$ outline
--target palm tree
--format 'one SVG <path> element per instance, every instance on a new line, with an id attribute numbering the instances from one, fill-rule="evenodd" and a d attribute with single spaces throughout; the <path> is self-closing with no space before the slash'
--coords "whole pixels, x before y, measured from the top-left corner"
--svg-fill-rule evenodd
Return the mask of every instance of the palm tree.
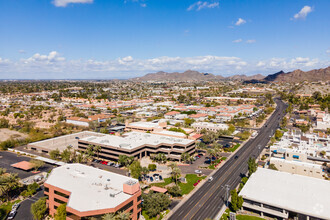
<path id="1" fill-rule="evenodd" d="M 97 145 L 95 146 L 94 146 L 93 150 L 97 152 L 97 157 L 99 160 L 99 154 L 102 148 L 100 147 L 102 146 Z"/>
<path id="2" fill-rule="evenodd" d="M 107 214 L 106 214 L 102 216 L 102 220 L 117 220 L 117 219 L 114 213 L 109 213 Z"/>
<path id="3" fill-rule="evenodd" d="M 94 149 L 93 151 L 94 147 L 93 145 L 88 145 L 87 150 L 87 154 L 90 156 L 94 156 Z"/>

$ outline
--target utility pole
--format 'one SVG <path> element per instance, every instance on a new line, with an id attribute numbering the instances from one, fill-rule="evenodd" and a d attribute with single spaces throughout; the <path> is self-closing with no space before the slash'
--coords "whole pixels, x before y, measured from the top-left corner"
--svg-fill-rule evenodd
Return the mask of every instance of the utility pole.
<path id="1" fill-rule="evenodd" d="M 226 190 L 226 195 L 225 193 L 226 199 L 226 206 L 229 207 L 228 204 L 229 196 L 230 186 L 226 184 L 225 186 L 220 186 Z"/>

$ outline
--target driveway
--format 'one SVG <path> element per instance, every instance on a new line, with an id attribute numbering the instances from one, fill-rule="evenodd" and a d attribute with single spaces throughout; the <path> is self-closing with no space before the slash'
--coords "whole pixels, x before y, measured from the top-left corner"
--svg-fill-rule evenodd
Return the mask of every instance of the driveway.
<path id="1" fill-rule="evenodd" d="M 15 153 L 10 152 L 6 151 L 0 151 L 0 166 L 1 168 L 5 168 L 7 171 L 8 172 L 13 173 L 17 173 L 20 178 L 22 179 L 35 175 L 35 173 L 25 171 L 11 167 L 12 164 L 23 161 L 29 161 L 32 159 L 29 157 L 23 156 L 19 156 Z M 43 172 L 47 172 L 53 168 L 53 166 L 48 164 L 45 164 L 44 166 L 39 169 L 39 171 Z"/>
<path id="2" fill-rule="evenodd" d="M 43 197 L 44 195 L 43 187 L 42 186 L 42 190 L 36 193 L 34 196 L 27 199 L 21 202 L 21 204 L 17 211 L 17 213 L 14 218 L 14 220 L 34 220 L 30 210 L 31 209 L 31 205 L 36 202 L 39 198 Z"/>

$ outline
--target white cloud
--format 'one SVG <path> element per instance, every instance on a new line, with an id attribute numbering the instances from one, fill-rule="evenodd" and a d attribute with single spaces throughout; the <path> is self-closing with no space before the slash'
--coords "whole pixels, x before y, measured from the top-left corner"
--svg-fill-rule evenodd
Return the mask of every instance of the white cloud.
<path id="1" fill-rule="evenodd" d="M 47 63 L 51 63 L 65 61 L 65 59 L 64 57 L 60 57 L 59 53 L 55 51 L 51 51 L 48 55 L 42 55 L 38 53 L 35 54 L 31 57 L 26 59 L 22 59 L 23 62 L 26 63 L 38 63 L 42 62 Z"/>
<path id="2" fill-rule="evenodd" d="M 55 51 L 45 54 L 37 53 L 30 57 L 15 61 L 11 61 L 0 57 L 0 78 L 11 78 L 7 76 L 19 78 L 33 78 L 37 79 L 54 78 L 74 78 L 78 79 L 89 78 L 123 78 L 134 77 L 138 75 L 143 75 L 150 72 L 165 71 L 172 72 L 177 71 L 181 72 L 189 69 L 223 75 L 261 73 L 265 74 L 274 73 L 280 70 L 289 71 L 296 69 L 310 70 L 311 69 L 325 67 L 330 65 L 330 61 L 322 61 L 318 59 L 305 57 L 285 58 L 273 58 L 266 60 L 246 61 L 238 57 L 215 56 L 209 55 L 205 56 L 185 57 L 158 57 L 147 59 L 137 59 L 130 56 L 108 60 L 95 60 L 91 59 L 87 60 L 80 59 L 72 60 L 68 60 Z"/>
<path id="3" fill-rule="evenodd" d="M 330 49 L 326 50 L 326 53 L 329 54 L 330 54 Z"/>
<path id="4" fill-rule="evenodd" d="M 242 39 L 239 39 L 231 41 L 234 43 L 238 43 L 242 42 Z"/>
<path id="5" fill-rule="evenodd" d="M 27 52 L 24 50 L 19 50 L 18 52 L 22 54 L 25 54 Z"/>
<path id="6" fill-rule="evenodd" d="M 93 3 L 94 0 L 53 0 L 52 4 L 53 3 L 56 7 L 65 7 L 69 4 L 82 3 L 80 4 Z"/>
<path id="7" fill-rule="evenodd" d="M 239 17 L 235 24 L 237 26 L 239 26 L 245 24 L 246 22 L 244 19 L 240 18 Z"/>
<path id="8" fill-rule="evenodd" d="M 145 3 L 141 3 L 140 6 L 143 7 L 147 7 L 147 4 Z"/>
<path id="9" fill-rule="evenodd" d="M 252 39 L 248 40 L 246 40 L 246 43 L 253 44 L 251 43 L 256 43 L 256 40 Z"/>
<path id="10" fill-rule="evenodd" d="M 294 15 L 293 19 L 297 20 L 304 19 L 308 16 L 307 15 L 313 11 L 313 8 L 309 6 L 304 6 L 298 13 Z"/>
<path id="11" fill-rule="evenodd" d="M 200 11 L 201 9 L 210 8 L 214 8 L 219 7 L 219 3 L 218 1 L 212 2 L 202 1 L 198 1 L 194 3 L 187 8 L 187 11 L 196 10 L 196 11 Z"/>

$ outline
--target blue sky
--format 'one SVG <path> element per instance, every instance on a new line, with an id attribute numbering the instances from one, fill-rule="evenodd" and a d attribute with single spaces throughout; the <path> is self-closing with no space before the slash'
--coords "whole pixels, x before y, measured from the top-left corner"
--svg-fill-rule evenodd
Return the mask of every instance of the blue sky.
<path id="1" fill-rule="evenodd" d="M 0 0 L 0 78 L 126 78 L 156 71 L 182 71 L 190 69 L 224 75 L 241 74 L 267 74 L 282 70 L 288 71 L 298 68 L 305 70 L 330 66 L 330 1 L 326 0 L 305 1 L 301 0 L 192 0 Z"/>

